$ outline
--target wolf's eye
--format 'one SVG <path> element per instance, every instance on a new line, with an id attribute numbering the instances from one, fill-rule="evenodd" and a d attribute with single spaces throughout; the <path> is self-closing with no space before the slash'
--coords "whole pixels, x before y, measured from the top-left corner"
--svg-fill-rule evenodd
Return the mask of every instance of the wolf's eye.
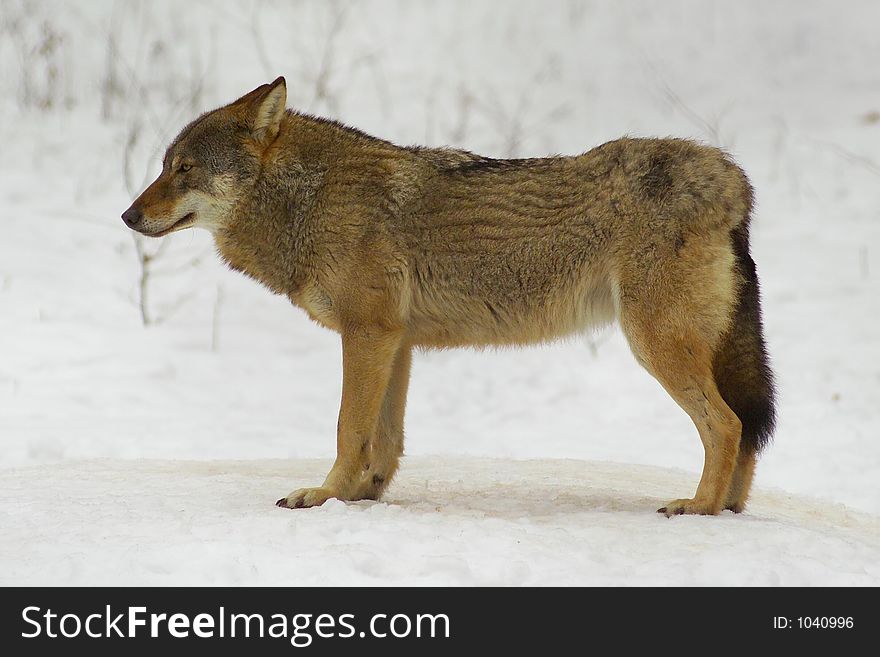
<path id="1" fill-rule="evenodd" d="M 181 164 L 178 169 L 179 172 L 184 173 L 185 173 L 189 171 L 194 167 L 190 164 Z"/>

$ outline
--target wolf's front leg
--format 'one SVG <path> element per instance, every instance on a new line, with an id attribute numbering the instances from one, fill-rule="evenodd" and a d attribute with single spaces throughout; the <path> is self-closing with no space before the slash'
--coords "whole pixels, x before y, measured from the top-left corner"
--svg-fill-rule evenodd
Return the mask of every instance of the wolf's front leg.
<path id="1" fill-rule="evenodd" d="M 378 487 L 371 484 L 376 476 L 383 477 L 374 470 L 374 457 L 384 453 L 386 447 L 377 445 L 380 414 L 401 344 L 401 334 L 397 332 L 373 330 L 348 331 L 342 335 L 343 369 L 343 382 L 342 399 L 337 429 L 337 460 L 321 487 L 300 489 L 279 500 L 276 505 L 288 508 L 300 508 L 320 505 L 330 498 L 345 500 L 363 499 Z"/>
<path id="2" fill-rule="evenodd" d="M 356 499 L 379 499 L 397 471 L 404 444 L 404 419 L 411 361 L 411 348 L 407 345 L 401 345 L 397 351 L 383 402 L 375 438 L 366 457 L 362 462 L 361 480 Z"/>

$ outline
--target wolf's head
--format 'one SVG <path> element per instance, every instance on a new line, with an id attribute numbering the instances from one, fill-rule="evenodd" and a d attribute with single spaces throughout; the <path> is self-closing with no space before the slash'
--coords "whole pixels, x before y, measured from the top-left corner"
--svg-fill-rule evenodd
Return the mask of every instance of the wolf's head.
<path id="1" fill-rule="evenodd" d="M 185 127 L 166 150 L 160 174 L 121 216 L 127 226 L 147 236 L 160 237 L 181 229 L 199 226 L 215 231 L 222 227 L 237 201 L 242 182 L 254 178 L 259 170 L 262 155 L 278 134 L 286 103 L 286 84 L 282 76 L 272 83 L 263 85 L 230 104 L 203 115 Z"/>

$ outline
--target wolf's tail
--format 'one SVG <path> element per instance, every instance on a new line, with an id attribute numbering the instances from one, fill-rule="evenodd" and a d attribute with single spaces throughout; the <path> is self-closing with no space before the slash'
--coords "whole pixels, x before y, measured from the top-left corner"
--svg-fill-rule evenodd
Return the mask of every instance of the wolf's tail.
<path id="1" fill-rule="evenodd" d="M 721 396 L 742 422 L 742 433 L 740 449 L 755 455 L 770 441 L 775 425 L 776 414 L 774 377 L 769 365 L 763 333 L 759 293 L 759 285 L 755 264 L 750 255 L 749 249 L 748 216 L 745 221 L 731 231 L 732 245 L 736 260 L 735 266 L 743 281 L 736 305 L 732 325 L 720 343 L 713 360 L 714 377 Z"/>

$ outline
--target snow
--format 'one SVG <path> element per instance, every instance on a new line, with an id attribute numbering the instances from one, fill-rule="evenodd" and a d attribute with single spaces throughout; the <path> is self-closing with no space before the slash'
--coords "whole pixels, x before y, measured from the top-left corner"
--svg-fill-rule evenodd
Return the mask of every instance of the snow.
<path id="1" fill-rule="evenodd" d="M 672 492 L 694 486 L 694 475 L 674 470 L 595 461 L 443 457 L 407 457 L 403 472 L 385 501 L 346 504 L 333 499 L 320 508 L 283 513 L 273 507 L 271 493 L 295 481 L 319 480 L 329 465 L 328 460 L 167 461 L 82 460 L 53 467 L 51 487 L 33 485 L 48 473 L 42 466 L 0 473 L 4 496 L 0 508 L 9 519 L 0 556 L 7 564 L 0 576 L 0 584 L 161 585 L 611 585 L 625 583 L 645 585 L 872 585 L 880 578 L 880 522 L 876 517 L 776 490 L 756 494 L 750 514 L 668 519 L 654 511 Z"/>
<path id="2" fill-rule="evenodd" d="M 588 584 L 877 585 L 880 581 L 880 340 L 877 332 L 880 237 L 880 133 L 876 34 L 880 5 L 788 2 L 667 2 L 567 3 L 552 11 L 535 3 L 191 3 L 5 3 L 0 15 L 0 584 Z M 319 484 L 332 461 L 341 375 L 338 337 L 312 324 L 303 312 L 217 263 L 208 234 L 190 231 L 172 237 L 150 283 L 149 307 L 160 323 L 142 327 L 137 302 L 138 268 L 131 237 L 118 217 L 131 198 L 124 181 L 126 143 L 139 125 L 129 164 L 136 188 L 155 172 L 162 145 L 197 112 L 217 105 L 281 73 L 287 76 L 291 105 L 341 119 L 399 143 L 451 144 L 498 156 L 577 152 L 625 133 L 691 136 L 725 145 L 750 174 L 758 194 L 752 249 L 761 276 L 768 340 L 780 387 L 778 435 L 758 466 L 753 504 L 741 515 L 665 518 L 653 512 L 667 500 L 692 494 L 702 465 L 702 447 L 689 419 L 635 362 L 618 330 L 524 350 L 431 352 L 416 354 L 407 415 L 407 458 L 384 500 L 293 511 L 274 508 L 273 501 L 298 487 Z M 43 19 L 63 32 L 56 74 L 58 106 L 45 110 L 22 105 L 22 62 L 3 29 L 22 6 L 30 8 L 22 33 L 36 39 Z M 118 37 L 123 89 L 108 120 L 100 118 L 110 27 Z M 48 69 L 39 59 L 29 71 L 38 91 Z M 191 104 L 184 93 L 196 80 L 203 91 Z M 323 96 L 316 72 L 329 60 Z M 338 32 L 333 31 L 335 7 L 346 8 Z M 263 55 L 252 46 L 255 32 L 263 35 Z M 144 80 L 138 95 L 127 78 Z"/>

